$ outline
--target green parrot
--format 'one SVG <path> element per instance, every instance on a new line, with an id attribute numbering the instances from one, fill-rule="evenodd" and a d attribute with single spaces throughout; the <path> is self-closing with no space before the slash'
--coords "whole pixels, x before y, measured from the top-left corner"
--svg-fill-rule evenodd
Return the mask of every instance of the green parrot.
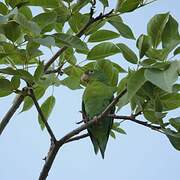
<path id="1" fill-rule="evenodd" d="M 115 88 L 109 85 L 108 86 L 108 81 L 104 73 L 100 71 L 96 70 L 87 70 L 81 77 L 81 82 L 86 83 L 86 88 L 83 95 L 82 108 L 83 119 L 89 120 L 103 112 L 113 99 L 114 89 Z M 99 148 L 103 159 L 104 159 L 104 156 L 111 128 L 112 128 L 113 122 L 113 118 L 109 117 L 105 117 L 105 118 L 95 124 L 91 126 L 87 129 L 94 148 L 95 154 L 96 152 L 97 155 Z M 110 113 L 113 114 L 115 110 L 115 108 L 113 108 Z"/>

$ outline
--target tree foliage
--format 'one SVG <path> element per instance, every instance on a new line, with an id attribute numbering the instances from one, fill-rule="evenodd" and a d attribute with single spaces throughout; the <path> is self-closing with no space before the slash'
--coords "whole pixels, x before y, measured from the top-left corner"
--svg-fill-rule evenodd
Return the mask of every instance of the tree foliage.
<path id="1" fill-rule="evenodd" d="M 118 112 L 123 107 L 128 104 L 131 109 L 132 116 L 119 116 L 114 115 L 114 119 L 128 119 L 165 134 L 168 138 L 175 149 L 180 150 L 180 117 L 172 117 L 168 119 L 168 113 L 175 109 L 180 107 L 180 96 L 179 92 L 180 88 L 178 78 L 180 74 L 180 62 L 177 57 L 180 52 L 180 37 L 178 29 L 178 22 L 169 12 L 154 15 L 147 24 L 147 34 L 142 34 L 138 37 L 135 36 L 131 28 L 122 18 L 122 14 L 130 13 L 150 3 L 143 0 L 119 0 L 116 7 L 112 10 L 108 11 L 109 4 L 108 0 L 91 1 L 89 0 L 80 0 L 76 1 L 70 0 L 6 0 L 0 3 L 0 97 L 4 97 L 13 94 L 17 95 L 16 100 L 21 96 L 21 101 L 14 101 L 13 110 L 11 114 L 7 114 L 2 120 L 0 127 L 0 133 L 2 133 L 5 127 L 21 103 L 24 103 L 21 112 L 27 111 L 35 104 L 39 114 L 37 118 L 42 129 L 47 128 L 52 140 L 57 141 L 47 121 L 52 111 L 55 104 L 55 97 L 51 94 L 40 106 L 37 101 L 43 97 L 46 91 L 51 87 L 61 88 L 61 86 L 65 86 L 72 90 L 76 90 L 85 87 L 81 81 L 81 77 L 84 72 L 99 66 L 111 81 L 110 85 L 116 89 L 115 97 L 121 95 L 112 106 L 116 106 Z M 80 129 L 58 141 L 58 145 L 54 151 L 58 149 L 65 143 L 82 137 L 75 137 L 78 133 L 87 128 L 88 124 Z M 118 122 L 115 122 L 111 131 L 111 135 L 114 139 L 117 133 L 125 133 Z M 136 44 L 137 50 L 133 49 L 121 41 L 124 38 L 132 41 Z M 49 59 L 44 59 L 47 49 L 54 52 L 54 48 L 60 49 Z M 101 3 L 102 11 L 99 15 L 95 14 L 96 3 Z M 32 10 L 34 6 L 41 8 L 36 16 Z M 120 61 L 129 65 L 128 69 L 120 66 Z M 140 114 L 145 121 L 140 121 L 135 118 Z M 112 55 L 118 55 L 119 59 L 113 61 Z M 44 175 L 43 170 L 40 179 L 47 176 L 48 170 Z M 114 39 L 118 39 L 118 44 Z"/>

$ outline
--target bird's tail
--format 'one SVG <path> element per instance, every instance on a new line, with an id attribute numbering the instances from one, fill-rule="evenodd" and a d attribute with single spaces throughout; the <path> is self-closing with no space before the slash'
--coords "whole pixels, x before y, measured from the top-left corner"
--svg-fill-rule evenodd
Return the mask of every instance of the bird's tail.
<path id="1" fill-rule="evenodd" d="M 93 135 L 89 129 L 88 132 L 91 139 L 91 141 L 93 145 L 95 153 L 96 154 L 97 154 L 99 150 L 99 146 L 96 139 Z"/>
<path id="2" fill-rule="evenodd" d="M 112 127 L 113 120 L 108 117 L 106 119 L 102 120 L 102 126 L 101 124 L 99 125 L 95 125 L 95 126 L 90 128 L 89 131 L 88 131 L 91 138 L 91 140 L 93 144 L 95 153 L 97 154 L 98 150 L 100 149 L 101 154 L 103 159 L 104 159 L 105 152 L 107 144 L 109 137 L 110 131 Z"/>

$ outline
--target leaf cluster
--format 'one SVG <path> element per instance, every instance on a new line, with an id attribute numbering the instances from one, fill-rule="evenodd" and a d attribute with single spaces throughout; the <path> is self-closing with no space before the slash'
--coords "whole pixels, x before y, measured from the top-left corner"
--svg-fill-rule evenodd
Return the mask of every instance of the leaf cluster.
<path id="1" fill-rule="evenodd" d="M 147 34 L 142 34 L 137 38 L 130 27 L 122 18 L 121 14 L 129 13 L 145 5 L 144 0 L 119 0 L 114 11 L 106 17 L 93 22 L 94 18 L 93 9 L 88 13 L 83 11 L 83 7 L 91 7 L 91 1 L 87 0 L 82 1 L 80 0 L 76 1 L 66 0 L 62 1 L 56 0 L 15 0 L 5 0 L 5 2 L 0 2 L 0 97 L 4 97 L 13 93 L 17 94 L 21 92 L 21 88 L 25 83 L 29 85 L 33 88 L 37 100 L 43 97 L 49 87 L 54 86 L 58 87 L 65 86 L 72 90 L 80 89 L 84 87 L 80 80 L 82 75 L 86 70 L 99 68 L 105 74 L 109 80 L 109 85 L 115 88 L 117 93 L 121 93 L 125 88 L 127 91 L 117 104 L 117 111 L 129 103 L 132 114 L 141 113 L 148 122 L 160 126 L 163 133 L 165 133 L 174 147 L 180 151 L 180 117 L 176 117 L 166 118 L 169 112 L 180 107 L 180 96 L 179 92 L 180 88 L 178 78 L 180 74 L 180 62 L 177 57 L 180 52 L 180 37 L 178 29 L 178 23 L 173 16 L 169 13 L 158 14 L 151 18 L 147 25 Z M 62 48 L 66 47 L 52 66 L 45 70 L 46 60 L 43 55 L 46 55 L 46 50 L 52 51 L 56 48 Z M 55 104 L 55 98 L 52 94 L 42 103 L 41 108 L 46 118 L 48 118 Z M 24 100 L 22 111 L 28 111 L 33 105 L 33 101 L 28 95 Z M 123 38 L 128 39 L 133 41 L 137 48 L 135 53 L 127 44 L 120 42 Z M 121 124 L 114 124 L 111 134 L 115 138 L 114 132 L 126 133 L 119 126 Z M 99 0 L 105 12 L 109 5 L 108 0 Z M 32 9 L 33 6 L 41 7 L 39 14 L 34 15 Z M 128 70 L 120 66 L 125 62 L 129 65 Z M 44 124 L 39 116 L 39 121 L 42 129 L 44 128 Z M 112 59 L 115 54 L 116 62 Z M 56 70 L 60 67 L 61 73 Z M 115 43 L 115 38 L 120 43 Z M 111 29 L 106 27 L 111 26 Z M 83 32 L 83 35 L 78 33 Z M 48 71 L 53 73 L 47 73 Z"/>

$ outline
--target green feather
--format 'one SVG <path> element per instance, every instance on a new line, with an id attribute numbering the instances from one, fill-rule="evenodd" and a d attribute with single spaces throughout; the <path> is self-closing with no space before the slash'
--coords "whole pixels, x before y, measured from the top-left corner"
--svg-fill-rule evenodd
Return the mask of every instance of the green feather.
<path id="1" fill-rule="evenodd" d="M 114 88 L 107 85 L 106 84 L 96 80 L 97 79 L 93 79 L 87 86 L 84 92 L 83 97 L 83 105 L 82 109 L 85 115 L 88 119 L 92 119 L 95 116 L 97 116 L 105 110 L 106 108 L 111 102 L 113 98 Z M 88 130 L 92 143 L 93 144 L 95 153 L 97 153 L 99 148 L 103 159 L 104 155 L 109 136 L 110 131 L 112 127 L 113 121 L 113 119 L 109 117 L 106 117 L 96 124 L 88 128 Z M 113 113 L 115 109 L 113 109 L 111 113 Z"/>

